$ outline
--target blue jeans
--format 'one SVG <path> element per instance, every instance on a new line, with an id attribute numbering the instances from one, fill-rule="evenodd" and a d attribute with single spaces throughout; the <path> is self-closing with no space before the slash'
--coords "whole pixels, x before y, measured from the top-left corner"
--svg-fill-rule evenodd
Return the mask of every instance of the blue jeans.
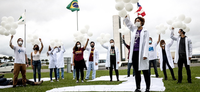
<path id="1" fill-rule="evenodd" d="M 75 80 L 76 76 L 76 69 L 74 69 L 73 72 L 73 77 Z M 80 72 L 79 74 L 79 79 L 80 77 Z"/>
<path id="2" fill-rule="evenodd" d="M 127 76 L 130 77 L 130 71 L 132 64 L 133 63 L 128 63 L 128 65 Z M 135 71 L 133 67 L 133 76 L 135 76 Z"/>
<path id="3" fill-rule="evenodd" d="M 50 68 L 50 79 L 52 82 L 52 73 L 54 69 L 55 78 L 57 81 L 57 68 Z"/>
<path id="4" fill-rule="evenodd" d="M 64 68 L 60 68 L 61 70 L 61 77 L 64 78 Z M 59 67 L 57 70 L 57 78 L 59 79 L 60 78 Z"/>
<path id="5" fill-rule="evenodd" d="M 149 60 L 149 75 L 151 75 L 151 62 L 153 64 L 154 70 L 156 77 L 158 77 L 159 76 L 157 70 L 157 63 L 156 59 L 152 60 Z"/>
<path id="6" fill-rule="evenodd" d="M 38 81 L 40 81 L 41 77 L 41 61 L 40 60 L 34 61 L 34 59 L 32 63 L 33 67 L 33 72 L 34 82 L 36 82 L 36 68 L 38 72 Z"/>
<path id="7" fill-rule="evenodd" d="M 90 62 L 89 60 L 89 64 L 87 68 L 86 78 L 84 79 L 89 79 L 90 71 L 92 70 L 93 71 L 92 74 L 92 79 L 95 79 L 96 75 L 96 70 L 94 68 L 94 62 Z"/>

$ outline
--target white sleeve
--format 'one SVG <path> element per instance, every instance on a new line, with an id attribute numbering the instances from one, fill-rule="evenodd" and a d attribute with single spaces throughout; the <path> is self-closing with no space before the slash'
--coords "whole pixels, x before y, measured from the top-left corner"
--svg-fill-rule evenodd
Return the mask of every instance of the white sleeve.
<path id="1" fill-rule="evenodd" d="M 173 44 L 174 40 L 170 40 L 172 41 L 168 44 L 168 47 L 171 47 Z"/>
<path id="2" fill-rule="evenodd" d="M 106 49 L 108 49 L 108 46 L 106 46 L 102 44 L 102 48 L 103 47 Z"/>
<path id="3" fill-rule="evenodd" d="M 144 49 L 143 57 L 148 57 L 149 47 L 149 34 L 147 30 L 145 34 L 146 36 Z"/>
<path id="4" fill-rule="evenodd" d="M 174 30 L 171 30 L 170 38 L 176 41 L 177 41 L 178 38 L 174 36 Z"/>
<path id="5" fill-rule="evenodd" d="M 134 25 L 132 23 L 128 17 L 124 19 L 124 22 L 126 25 L 130 30 L 131 31 L 133 31 L 138 28 Z"/>

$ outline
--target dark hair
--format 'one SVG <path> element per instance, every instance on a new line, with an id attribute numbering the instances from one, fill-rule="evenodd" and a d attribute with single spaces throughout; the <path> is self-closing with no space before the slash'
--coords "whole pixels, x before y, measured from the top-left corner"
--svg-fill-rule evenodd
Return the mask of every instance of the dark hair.
<path id="1" fill-rule="evenodd" d="M 34 49 L 34 48 L 36 45 L 39 49 L 39 45 L 35 44 L 33 47 L 33 51 Z"/>
<path id="2" fill-rule="evenodd" d="M 18 38 L 17 42 L 19 42 L 20 39 L 23 41 L 23 39 L 21 38 Z"/>
<path id="3" fill-rule="evenodd" d="M 77 44 L 78 42 L 81 46 L 81 44 L 78 40 L 73 48 L 74 51 L 77 51 L 78 49 Z"/>
<path id="4" fill-rule="evenodd" d="M 183 29 L 178 29 L 182 31 L 181 32 L 185 35 L 185 31 L 184 33 Z"/>
<path id="5" fill-rule="evenodd" d="M 111 39 L 109 40 L 114 42 L 114 39 Z"/>
<path id="6" fill-rule="evenodd" d="M 166 43 L 164 42 L 166 41 L 162 40 L 160 42 L 160 47 L 162 47 L 162 43 Z"/>
<path id="7" fill-rule="evenodd" d="M 91 41 L 90 44 L 92 43 L 95 44 L 95 42 L 93 41 Z"/>
<path id="8" fill-rule="evenodd" d="M 51 47 L 49 45 L 48 51 L 51 51 Z M 49 53 L 47 51 L 47 56 L 49 56 Z"/>
<path id="9" fill-rule="evenodd" d="M 141 26 L 143 26 L 145 23 L 145 19 L 141 17 L 137 17 L 136 19 L 135 17 L 135 22 L 133 23 L 136 23 L 136 21 L 138 18 L 141 22 Z"/>
<path id="10" fill-rule="evenodd" d="M 150 37 L 148 38 L 152 40 L 152 37 Z"/>

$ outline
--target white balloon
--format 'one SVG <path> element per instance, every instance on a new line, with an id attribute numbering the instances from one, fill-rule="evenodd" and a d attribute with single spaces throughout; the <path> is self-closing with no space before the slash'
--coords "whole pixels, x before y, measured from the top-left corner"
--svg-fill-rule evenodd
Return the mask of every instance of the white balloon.
<path id="1" fill-rule="evenodd" d="M 103 44 L 104 43 L 108 42 L 108 39 L 104 38 L 105 39 L 102 39 Z"/>
<path id="2" fill-rule="evenodd" d="M 160 26 L 158 24 L 156 27 L 157 30 L 160 30 Z"/>
<path id="3" fill-rule="evenodd" d="M 177 27 L 180 28 L 182 27 L 182 22 L 178 21 L 177 23 Z"/>
<path id="4" fill-rule="evenodd" d="M 108 34 L 105 34 L 105 38 L 111 39 L 110 38 L 110 34 L 106 33 Z"/>
<path id="5" fill-rule="evenodd" d="M 172 25 L 173 21 L 172 20 L 168 20 L 166 21 L 168 25 Z"/>
<path id="6" fill-rule="evenodd" d="M 15 29 L 11 29 L 10 32 L 11 35 L 15 35 L 16 34 L 16 30 Z"/>
<path id="7" fill-rule="evenodd" d="M 175 21 L 172 25 L 172 27 L 177 28 L 177 23 Z"/>
<path id="8" fill-rule="evenodd" d="M 115 6 L 116 10 L 121 11 L 124 7 L 124 3 L 123 2 L 119 2 L 115 4 Z"/>
<path id="9" fill-rule="evenodd" d="M 128 3 L 132 0 L 123 0 L 124 3 Z"/>
<path id="10" fill-rule="evenodd" d="M 104 38 L 105 34 L 103 33 L 100 34 L 100 35 L 102 39 Z"/>
<path id="11" fill-rule="evenodd" d="M 119 16 L 124 18 L 127 14 L 126 10 L 124 9 L 119 12 Z"/>
<path id="12" fill-rule="evenodd" d="M 187 26 L 185 30 L 183 31 L 187 32 L 191 31 L 190 30 L 189 26 L 188 28 Z"/>
<path id="13" fill-rule="evenodd" d="M 1 26 L 0 27 L 0 34 L 3 35 L 4 35 L 5 28 Z"/>
<path id="14" fill-rule="evenodd" d="M 114 0 L 117 2 L 121 2 L 123 0 Z"/>
<path id="15" fill-rule="evenodd" d="M 9 16 L 7 20 L 7 21 L 11 23 L 14 22 L 14 18 L 11 16 Z"/>
<path id="16" fill-rule="evenodd" d="M 38 45 L 40 44 L 40 41 L 37 39 L 35 39 L 34 43 Z"/>
<path id="17" fill-rule="evenodd" d="M 1 21 L 1 26 L 5 27 L 6 23 L 6 21 Z"/>
<path id="18" fill-rule="evenodd" d="M 133 9 L 133 5 L 130 3 L 128 3 L 128 5 L 127 3 L 125 7 L 126 11 L 131 12 Z"/>
<path id="19" fill-rule="evenodd" d="M 87 30 L 86 29 L 82 29 L 79 31 L 83 34 L 87 33 Z"/>
<path id="20" fill-rule="evenodd" d="M 93 33 L 89 31 L 87 34 L 90 38 L 93 34 Z"/>
<path id="21" fill-rule="evenodd" d="M 4 35 L 7 36 L 11 33 L 8 31 L 4 31 Z"/>
<path id="22" fill-rule="evenodd" d="M 89 30 L 90 26 L 89 25 L 85 25 L 85 29 L 88 30 Z"/>
<path id="23" fill-rule="evenodd" d="M 53 41 L 51 44 L 50 42 L 50 47 L 52 47 L 52 49 L 55 45 L 55 43 Z"/>
<path id="24" fill-rule="evenodd" d="M 172 26 L 170 24 L 169 29 L 170 30 L 172 30 Z"/>
<path id="25" fill-rule="evenodd" d="M 178 20 L 181 21 L 183 21 L 185 19 L 185 15 L 183 14 L 182 14 L 178 16 Z"/>
<path id="26" fill-rule="evenodd" d="M 11 27 L 10 23 L 7 23 L 5 26 L 6 29 L 9 30 L 11 29 Z"/>
<path id="27" fill-rule="evenodd" d="M 38 35 L 33 35 L 33 39 L 38 39 Z"/>
<path id="28" fill-rule="evenodd" d="M 57 39 L 55 39 L 55 42 L 59 42 L 59 40 Z"/>
<path id="29" fill-rule="evenodd" d="M 136 3 L 140 0 L 131 0 L 131 3 L 135 4 Z"/>
<path id="30" fill-rule="evenodd" d="M 186 25 L 184 23 L 182 26 L 183 31 L 185 28 L 186 30 Z"/>
<path id="31" fill-rule="evenodd" d="M 101 37 L 97 37 L 96 41 L 97 39 L 97 42 L 101 42 Z"/>
<path id="32" fill-rule="evenodd" d="M 5 15 L 3 18 L 2 16 L 2 21 L 7 21 L 7 17 Z"/>
<path id="33" fill-rule="evenodd" d="M 163 30 L 159 31 L 163 34 L 165 34 L 165 30 Z"/>
<path id="34" fill-rule="evenodd" d="M 161 31 L 159 30 L 157 30 L 157 34 L 161 34 Z"/>
<path id="35" fill-rule="evenodd" d="M 192 19 L 190 17 L 186 17 L 184 21 L 184 22 L 188 24 L 189 23 L 190 23 Z"/>
<path id="36" fill-rule="evenodd" d="M 11 25 L 12 28 L 15 29 L 18 27 L 18 23 L 17 22 L 13 22 Z"/>
<path id="37" fill-rule="evenodd" d="M 76 33 L 73 34 L 75 38 L 76 37 L 79 35 Z"/>

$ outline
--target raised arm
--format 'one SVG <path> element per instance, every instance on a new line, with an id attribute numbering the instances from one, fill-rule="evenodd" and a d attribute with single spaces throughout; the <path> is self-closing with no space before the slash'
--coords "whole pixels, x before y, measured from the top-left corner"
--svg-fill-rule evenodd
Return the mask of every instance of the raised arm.
<path id="1" fill-rule="evenodd" d="M 159 44 L 160 40 L 160 33 L 158 39 L 157 44 Z"/>
<path id="2" fill-rule="evenodd" d="M 172 41 L 168 44 L 166 45 L 169 47 L 171 47 L 173 44 L 174 40 L 170 40 Z"/>
<path id="3" fill-rule="evenodd" d="M 41 43 L 41 50 L 40 48 L 39 53 L 41 53 L 43 49 L 43 44 L 41 40 L 41 38 L 39 38 L 39 39 Z"/>
<path id="4" fill-rule="evenodd" d="M 106 46 L 102 44 L 102 47 L 106 49 L 108 49 L 108 46 Z"/>
<path id="5" fill-rule="evenodd" d="M 12 44 L 13 35 L 12 34 L 10 41 L 10 46 L 13 50 L 14 46 Z"/>
<path id="6" fill-rule="evenodd" d="M 87 41 L 84 47 L 85 50 L 88 44 L 89 39 L 87 39 Z"/>
<path id="7" fill-rule="evenodd" d="M 124 20 L 124 22 L 126 25 L 130 30 L 131 31 L 133 31 L 138 28 L 134 25 L 132 23 L 128 17 L 126 16 Z"/>
<path id="8" fill-rule="evenodd" d="M 170 33 L 170 38 L 176 41 L 177 41 L 178 38 L 174 36 L 174 28 L 172 26 L 171 35 Z"/>

